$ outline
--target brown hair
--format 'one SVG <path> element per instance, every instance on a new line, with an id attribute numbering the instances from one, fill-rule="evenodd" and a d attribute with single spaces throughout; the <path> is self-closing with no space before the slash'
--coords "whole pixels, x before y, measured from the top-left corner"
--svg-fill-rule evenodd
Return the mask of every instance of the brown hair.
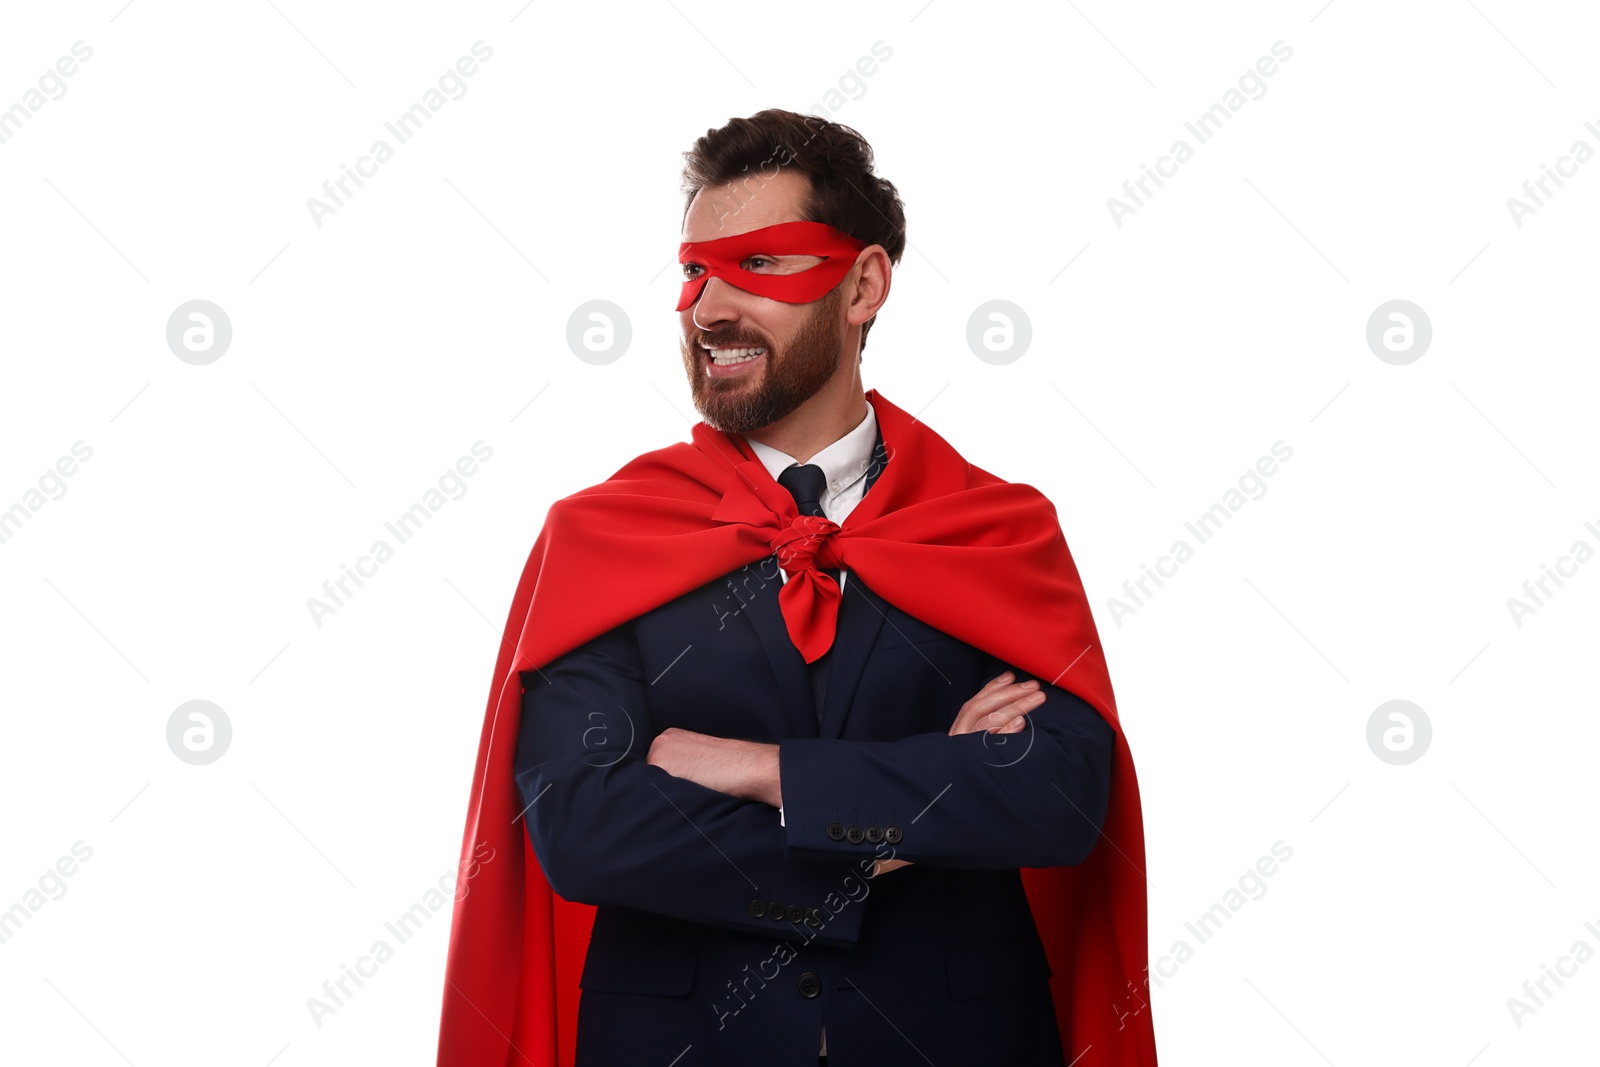
<path id="1" fill-rule="evenodd" d="M 855 129 L 818 117 L 779 109 L 768 109 L 746 118 L 734 118 L 719 129 L 710 129 L 685 154 L 682 189 L 685 194 L 684 219 L 696 194 L 704 188 L 767 178 L 787 167 L 807 176 L 811 189 L 801 209 L 802 220 L 823 222 L 867 244 L 882 245 L 892 264 L 899 264 L 905 247 L 905 216 L 900 196 L 892 183 L 873 174 L 873 148 Z M 862 348 L 876 315 L 862 325 Z"/>

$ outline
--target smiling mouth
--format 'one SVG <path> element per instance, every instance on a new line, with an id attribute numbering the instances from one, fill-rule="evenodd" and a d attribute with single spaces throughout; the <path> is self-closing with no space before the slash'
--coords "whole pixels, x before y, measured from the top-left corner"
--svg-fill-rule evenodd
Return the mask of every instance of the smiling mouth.
<path id="1" fill-rule="evenodd" d="M 701 346 L 710 362 L 719 367 L 733 366 L 751 361 L 766 353 L 767 349 L 763 346 L 729 347 L 714 347 Z"/>

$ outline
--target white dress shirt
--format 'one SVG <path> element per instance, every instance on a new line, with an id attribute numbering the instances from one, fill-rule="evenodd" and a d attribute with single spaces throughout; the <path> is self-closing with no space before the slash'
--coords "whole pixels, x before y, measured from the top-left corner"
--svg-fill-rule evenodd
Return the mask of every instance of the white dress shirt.
<path id="1" fill-rule="evenodd" d="M 871 402 L 866 400 L 866 416 L 855 428 L 811 457 L 809 463 L 819 466 L 828 480 L 820 502 L 825 518 L 842 525 L 846 517 L 864 497 L 866 476 L 872 462 L 877 435 L 876 415 Z M 746 437 L 747 441 L 775 481 L 782 471 L 798 463 L 795 458 L 777 449 Z M 826 1030 L 823 1026 L 819 1055 L 826 1055 Z M 841 567 L 839 581 L 841 592 L 849 571 Z M 780 568 L 780 578 L 785 583 L 789 576 Z M 784 825 L 780 806 L 780 826 Z"/>

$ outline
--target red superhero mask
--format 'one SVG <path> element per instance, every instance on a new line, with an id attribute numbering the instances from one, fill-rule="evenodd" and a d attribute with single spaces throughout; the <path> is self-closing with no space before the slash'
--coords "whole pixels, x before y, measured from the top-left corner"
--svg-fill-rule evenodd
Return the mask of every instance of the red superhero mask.
<path id="1" fill-rule="evenodd" d="M 697 300 L 709 277 L 718 277 L 740 289 L 764 297 L 790 303 L 805 303 L 817 300 L 838 285 L 853 264 L 855 254 L 868 245 L 822 222 L 790 221 L 708 241 L 680 243 L 679 263 L 693 263 L 702 269 L 699 275 L 684 280 L 677 310 L 682 311 Z M 745 270 L 740 264 L 753 255 L 779 256 L 806 255 L 822 257 L 822 262 L 792 274 L 764 274 Z"/>

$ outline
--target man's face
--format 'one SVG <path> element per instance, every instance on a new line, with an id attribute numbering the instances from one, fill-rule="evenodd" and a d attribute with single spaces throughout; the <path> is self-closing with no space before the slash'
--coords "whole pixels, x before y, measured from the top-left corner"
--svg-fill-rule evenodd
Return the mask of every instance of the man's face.
<path id="1" fill-rule="evenodd" d="M 697 301 L 679 313 L 682 330 L 680 348 L 696 408 L 710 427 L 732 433 L 746 433 L 782 419 L 818 392 L 839 368 L 842 354 L 841 283 L 815 302 L 796 304 L 759 296 L 733 286 L 721 277 L 708 277 Z M 780 170 L 772 177 L 743 184 L 708 188 L 697 194 L 685 218 L 683 241 L 709 241 L 801 218 L 800 207 L 809 188 L 808 178 L 794 171 Z M 754 255 L 742 262 L 744 270 L 775 274 L 796 273 L 822 261 L 817 255 Z"/>

